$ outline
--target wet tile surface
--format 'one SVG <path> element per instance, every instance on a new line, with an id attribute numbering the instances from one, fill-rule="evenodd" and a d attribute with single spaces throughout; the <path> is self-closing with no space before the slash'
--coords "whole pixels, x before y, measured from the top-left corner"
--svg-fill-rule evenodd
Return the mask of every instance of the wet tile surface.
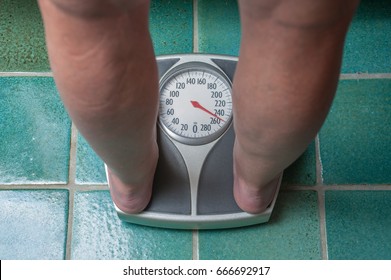
<path id="1" fill-rule="evenodd" d="M 320 149 L 323 168 L 323 176 L 325 184 L 380 184 L 391 183 L 391 151 L 390 147 L 391 139 L 391 80 L 386 78 L 381 80 L 345 80 L 340 82 L 336 98 L 325 124 L 320 132 Z"/>
<path id="2" fill-rule="evenodd" d="M 328 249 L 329 259 L 347 259 L 351 260 L 364 259 L 382 259 L 391 260 L 391 191 L 326 191 L 326 218 Z"/>
<path id="3" fill-rule="evenodd" d="M 273 214 L 269 223 L 251 227 L 227 230 L 203 231 L 199 233 L 200 248 L 199 249 L 200 259 L 320 259 L 321 255 L 320 251 L 319 226 L 317 199 L 316 192 L 305 191 L 301 192 L 282 191 L 279 195 Z"/>
<path id="4" fill-rule="evenodd" d="M 167 230 L 134 225 L 120 221 L 117 216 L 108 191 L 93 191 L 91 192 L 77 192 L 75 195 L 75 203 L 72 244 L 72 259 L 192 259 L 192 231 Z"/>
<path id="5" fill-rule="evenodd" d="M 54 84 L 53 79 L 40 77 L 0 77 L 0 112 L 1 116 L 0 127 L 1 134 L 0 143 L 0 183 L 12 184 L 33 183 L 66 183 L 68 179 L 68 172 L 70 140 L 70 121 L 60 100 Z"/>
<path id="6" fill-rule="evenodd" d="M 67 227 L 68 209 L 68 191 L 31 190 L 33 191 L 23 190 L 11 191 L 0 191 L 0 259 L 36 259 L 40 260 L 45 259 L 64 259 Z"/>

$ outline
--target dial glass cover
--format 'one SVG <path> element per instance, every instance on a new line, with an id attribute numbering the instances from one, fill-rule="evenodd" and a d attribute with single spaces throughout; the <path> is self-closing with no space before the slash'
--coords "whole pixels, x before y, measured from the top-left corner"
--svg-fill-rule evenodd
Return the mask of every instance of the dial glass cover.
<path id="1" fill-rule="evenodd" d="M 209 65 L 190 65 L 186 66 L 182 65 L 179 69 L 171 71 L 163 78 L 160 84 L 160 98 L 159 119 L 161 124 L 165 130 L 170 136 L 178 141 L 186 144 L 199 145 L 213 141 L 223 134 L 229 126 L 232 118 L 232 89 L 230 81 L 220 72 Z"/>

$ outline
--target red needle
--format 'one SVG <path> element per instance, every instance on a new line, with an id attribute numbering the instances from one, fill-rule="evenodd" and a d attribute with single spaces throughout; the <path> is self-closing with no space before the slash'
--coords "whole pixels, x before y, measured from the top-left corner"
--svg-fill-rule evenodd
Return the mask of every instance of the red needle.
<path id="1" fill-rule="evenodd" d="M 208 110 L 200 104 L 199 103 L 198 101 L 190 101 L 194 108 L 196 108 L 200 109 L 205 112 L 220 120 L 224 122 L 224 120 L 217 115 L 212 113 L 212 112 Z"/>

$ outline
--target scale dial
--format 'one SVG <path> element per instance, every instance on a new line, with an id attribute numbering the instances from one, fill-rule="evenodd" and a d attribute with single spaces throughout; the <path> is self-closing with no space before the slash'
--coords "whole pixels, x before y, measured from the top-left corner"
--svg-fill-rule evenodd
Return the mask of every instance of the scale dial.
<path id="1" fill-rule="evenodd" d="M 188 63 L 175 68 L 162 78 L 160 85 L 160 97 L 159 120 L 165 131 L 174 139 L 182 143 L 192 145 L 201 145 L 211 142 L 221 136 L 230 125 L 232 118 L 232 88 L 231 83 L 227 77 L 221 72 L 209 64 L 203 63 L 198 64 Z"/>

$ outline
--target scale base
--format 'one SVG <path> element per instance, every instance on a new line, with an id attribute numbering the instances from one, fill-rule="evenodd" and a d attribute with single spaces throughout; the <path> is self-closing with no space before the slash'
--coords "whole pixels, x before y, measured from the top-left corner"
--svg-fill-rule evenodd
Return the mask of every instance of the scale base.
<path id="1" fill-rule="evenodd" d="M 269 222 L 278 194 L 282 178 L 282 174 L 276 184 L 275 195 L 271 204 L 262 214 L 250 214 L 242 211 L 237 205 L 233 196 L 233 160 L 232 153 L 234 141 L 234 133 L 232 125 L 226 134 L 217 140 L 203 159 L 201 147 L 189 146 L 186 153 L 181 146 L 170 138 L 160 129 L 158 133 L 158 143 L 160 151 L 158 164 L 154 179 L 152 199 L 146 209 L 138 214 L 128 214 L 122 211 L 114 204 L 115 208 L 120 219 L 131 223 L 155 227 L 179 229 L 216 229 L 240 227 Z M 194 172 L 194 168 L 189 168 L 189 159 L 195 165 L 203 166 L 199 172 Z"/>

